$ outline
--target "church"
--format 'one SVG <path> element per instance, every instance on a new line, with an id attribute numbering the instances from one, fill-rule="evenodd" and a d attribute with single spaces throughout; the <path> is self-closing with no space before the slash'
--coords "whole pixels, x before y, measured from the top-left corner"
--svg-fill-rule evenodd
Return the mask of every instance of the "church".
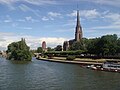
<path id="1" fill-rule="evenodd" d="M 79 10 L 77 10 L 77 21 L 75 31 L 75 38 L 71 40 L 67 41 L 64 41 L 63 46 L 63 51 L 67 51 L 71 45 L 75 42 L 81 42 L 82 40 L 83 35 L 82 30 L 82 28 L 80 22 Z"/>

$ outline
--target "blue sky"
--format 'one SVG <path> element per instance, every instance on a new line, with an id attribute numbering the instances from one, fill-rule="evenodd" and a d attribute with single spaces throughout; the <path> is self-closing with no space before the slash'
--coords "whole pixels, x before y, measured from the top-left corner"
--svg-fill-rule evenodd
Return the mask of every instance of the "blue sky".
<path id="1" fill-rule="evenodd" d="M 83 36 L 87 38 L 90 38 L 99 37 L 103 35 L 110 34 L 117 34 L 120 38 L 120 0 L 0 0 L 0 50 L 6 49 L 7 45 L 14 41 L 19 41 L 21 37 L 26 38 L 26 40 L 27 44 L 32 48 L 30 49 L 34 49 L 41 45 L 42 41 L 46 40 L 47 46 L 54 47 L 59 44 L 61 44 L 62 46 L 63 41 L 71 39 L 75 38 L 74 37 L 76 22 L 76 10 L 78 9 L 80 12 L 80 22 L 83 29 Z"/>

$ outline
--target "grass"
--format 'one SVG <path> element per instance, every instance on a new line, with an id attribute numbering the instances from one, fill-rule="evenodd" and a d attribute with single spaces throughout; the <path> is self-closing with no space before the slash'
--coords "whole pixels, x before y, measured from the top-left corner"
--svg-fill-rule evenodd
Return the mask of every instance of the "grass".
<path id="1" fill-rule="evenodd" d="M 76 61 L 87 62 L 93 62 L 102 63 L 106 61 L 106 59 L 96 59 L 84 58 L 77 58 L 74 60 L 72 61 Z M 53 59 L 58 60 L 66 60 L 66 57 L 53 57 Z"/>

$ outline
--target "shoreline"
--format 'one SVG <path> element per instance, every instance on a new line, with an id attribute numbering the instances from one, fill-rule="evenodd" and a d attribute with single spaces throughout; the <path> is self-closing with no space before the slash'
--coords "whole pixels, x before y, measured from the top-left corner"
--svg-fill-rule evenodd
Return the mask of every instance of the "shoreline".
<path id="1" fill-rule="evenodd" d="M 51 59 L 47 58 L 36 58 L 36 59 L 44 61 L 55 62 L 62 63 L 75 64 L 84 65 L 82 66 L 89 65 L 100 65 L 100 67 L 103 63 L 101 62 L 104 62 L 104 59 L 99 60 L 97 59 L 98 60 L 86 59 L 79 59 L 71 60 L 67 60 L 63 57 L 55 57 Z"/>
<path id="2" fill-rule="evenodd" d="M 93 70 L 99 71 L 112 72 L 120 72 L 120 70 L 116 70 L 115 68 L 115 70 L 111 69 L 112 70 L 103 68 L 103 63 L 108 59 L 95 59 L 97 60 L 90 59 L 84 59 L 86 60 L 80 59 L 76 59 L 72 61 L 68 60 L 67 60 L 64 58 L 59 57 L 55 57 L 51 59 L 45 58 L 37 58 L 35 59 L 45 61 L 52 62 L 61 63 L 70 64 L 74 64 L 82 66 L 81 67 Z M 110 59 L 108 60 L 112 60 L 114 59 Z"/>

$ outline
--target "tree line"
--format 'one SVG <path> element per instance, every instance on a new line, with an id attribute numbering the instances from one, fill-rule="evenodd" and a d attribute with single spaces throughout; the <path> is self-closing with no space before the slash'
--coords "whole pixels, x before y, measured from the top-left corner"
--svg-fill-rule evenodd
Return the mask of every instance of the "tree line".
<path id="1" fill-rule="evenodd" d="M 92 55 L 95 56 L 99 56 L 103 57 L 108 56 L 119 56 L 120 52 L 120 38 L 117 38 L 119 37 L 115 34 L 111 35 L 105 35 L 98 38 L 86 39 L 88 38 L 83 38 L 82 41 L 78 42 L 74 42 L 69 48 L 68 51 L 61 52 L 59 51 L 62 51 L 62 45 L 58 45 L 53 49 L 49 49 L 47 53 L 52 53 L 63 54 L 61 55 L 65 54 L 65 55 L 69 54 L 73 54 L 77 55 L 77 54 L 81 55 L 79 54 L 84 54 L 92 56 Z"/>

